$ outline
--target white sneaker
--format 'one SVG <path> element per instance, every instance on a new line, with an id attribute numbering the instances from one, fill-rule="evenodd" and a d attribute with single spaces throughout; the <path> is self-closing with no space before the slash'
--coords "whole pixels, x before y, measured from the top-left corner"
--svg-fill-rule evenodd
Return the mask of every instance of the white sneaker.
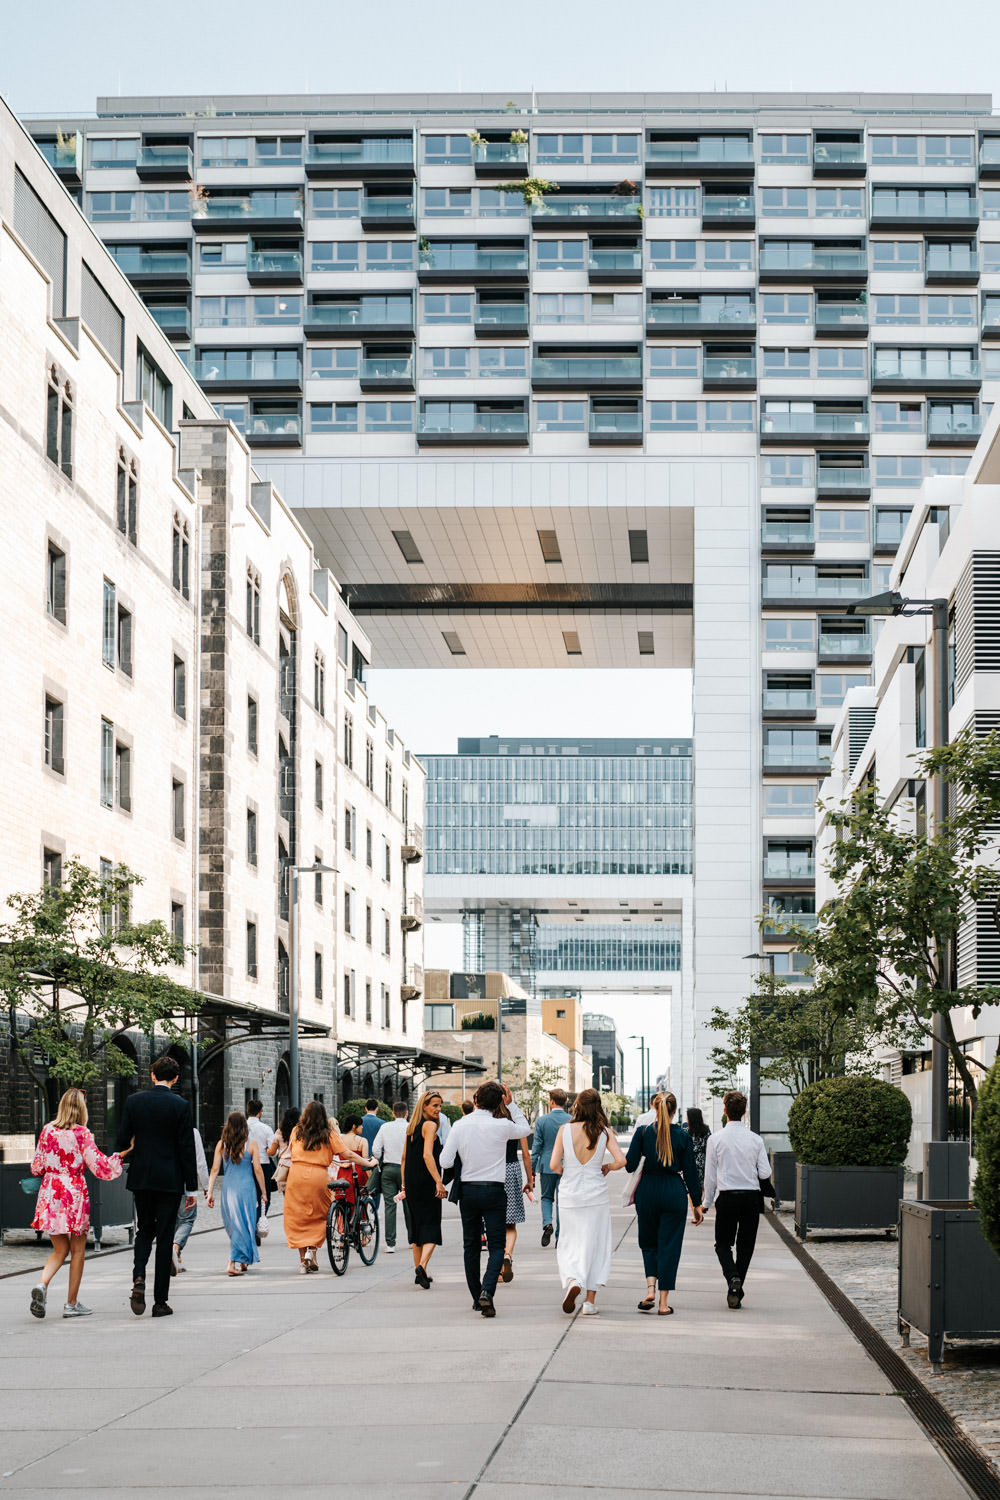
<path id="1" fill-rule="evenodd" d="M 396 1245 L 385 1245 L 385 1253 L 390 1254 L 396 1252 Z"/>
<path id="2" fill-rule="evenodd" d="M 595 1304 L 585 1301 L 582 1310 L 582 1316 L 598 1316 Z"/>
<path id="3" fill-rule="evenodd" d="M 39 1319 L 44 1319 L 46 1312 L 47 1286 L 40 1282 L 31 1289 L 30 1300 L 30 1311 L 33 1316 Z"/>
<path id="4" fill-rule="evenodd" d="M 66 1303 L 63 1309 L 63 1318 L 83 1317 L 92 1315 L 93 1310 L 78 1301 L 74 1304 Z"/>
<path id="5" fill-rule="evenodd" d="M 171 1275 L 179 1274 L 183 1268 L 182 1267 L 179 1253 L 175 1250 L 172 1250 L 171 1259 Z"/>

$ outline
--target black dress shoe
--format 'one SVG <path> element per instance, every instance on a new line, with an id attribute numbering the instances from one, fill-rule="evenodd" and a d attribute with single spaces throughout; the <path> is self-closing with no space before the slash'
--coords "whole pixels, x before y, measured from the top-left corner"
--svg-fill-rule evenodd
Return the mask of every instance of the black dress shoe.
<path id="1" fill-rule="evenodd" d="M 425 1289 L 429 1289 L 431 1283 L 426 1271 L 422 1266 L 415 1267 L 415 1284 Z"/>
<path id="2" fill-rule="evenodd" d="M 151 1316 L 155 1318 L 169 1316 L 173 1314 L 173 1310 L 166 1302 L 158 1302 L 153 1305 Z"/>
<path id="3" fill-rule="evenodd" d="M 479 1309 L 483 1318 L 494 1318 L 496 1314 L 493 1298 L 488 1294 L 484 1293 L 480 1295 L 479 1304 Z"/>
<path id="4" fill-rule="evenodd" d="M 145 1286 L 144 1279 L 139 1278 L 134 1281 L 129 1301 L 130 1308 L 137 1317 L 143 1315 L 146 1305 L 144 1292 Z"/>
<path id="5" fill-rule="evenodd" d="M 550 1223 L 543 1226 L 543 1231 L 540 1245 L 544 1248 L 550 1244 L 553 1233 L 553 1227 Z"/>
<path id="6" fill-rule="evenodd" d="M 740 1308 L 743 1298 L 742 1280 L 738 1277 L 734 1277 L 730 1279 L 727 1297 L 727 1303 L 730 1308 L 735 1310 Z"/>

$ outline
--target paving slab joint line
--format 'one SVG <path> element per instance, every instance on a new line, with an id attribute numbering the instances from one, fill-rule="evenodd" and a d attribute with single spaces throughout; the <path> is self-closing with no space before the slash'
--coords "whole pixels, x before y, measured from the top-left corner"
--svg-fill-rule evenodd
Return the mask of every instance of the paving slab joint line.
<path id="1" fill-rule="evenodd" d="M 581 1314 L 579 1308 L 573 1315 L 564 1331 L 560 1336 L 542 1367 L 538 1372 L 529 1389 L 491 1450 L 462 1500 L 471 1500 L 493 1459 L 498 1453 L 510 1432 L 519 1419 L 557 1353 L 568 1336 L 574 1324 Z M 637 1221 L 633 1214 L 618 1241 L 613 1247 L 613 1253 L 618 1250 Z"/>
<path id="2" fill-rule="evenodd" d="M 766 1216 L 779 1237 L 803 1267 L 834 1309 L 892 1384 L 894 1393 L 902 1399 L 925 1433 L 977 1500 L 1000 1500 L 1000 1477 L 982 1450 L 961 1428 L 953 1416 L 922 1382 L 920 1378 L 895 1351 L 803 1245 L 786 1227 L 772 1210 L 766 1210 Z"/>

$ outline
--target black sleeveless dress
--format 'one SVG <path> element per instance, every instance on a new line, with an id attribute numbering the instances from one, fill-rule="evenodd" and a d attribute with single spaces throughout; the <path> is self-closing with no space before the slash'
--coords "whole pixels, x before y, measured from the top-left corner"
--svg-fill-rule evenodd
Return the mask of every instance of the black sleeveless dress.
<path id="1" fill-rule="evenodd" d="M 436 1196 L 435 1181 L 424 1160 L 422 1134 L 407 1137 L 403 1168 L 403 1183 L 408 1214 L 409 1243 L 420 1245 L 431 1243 L 440 1245 L 442 1241 L 442 1200 Z M 439 1163 L 441 1148 L 440 1139 L 435 1135 L 433 1150 L 435 1164 Z"/>

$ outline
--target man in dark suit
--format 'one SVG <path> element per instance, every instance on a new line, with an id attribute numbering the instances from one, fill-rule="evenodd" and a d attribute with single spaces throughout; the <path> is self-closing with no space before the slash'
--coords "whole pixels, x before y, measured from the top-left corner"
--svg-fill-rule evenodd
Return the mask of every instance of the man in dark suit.
<path id="1" fill-rule="evenodd" d="M 188 1209 L 196 1202 L 198 1182 L 191 1109 L 187 1102 L 170 1092 L 181 1071 L 175 1059 L 166 1054 L 155 1061 L 151 1071 L 153 1088 L 128 1096 L 115 1148 L 122 1151 L 130 1142 L 134 1143 L 127 1167 L 127 1186 L 134 1195 L 137 1215 L 131 1308 L 138 1317 L 145 1311 L 145 1271 L 155 1241 L 153 1318 L 173 1313 L 167 1301 L 170 1279 L 173 1232 L 182 1197 Z"/>

